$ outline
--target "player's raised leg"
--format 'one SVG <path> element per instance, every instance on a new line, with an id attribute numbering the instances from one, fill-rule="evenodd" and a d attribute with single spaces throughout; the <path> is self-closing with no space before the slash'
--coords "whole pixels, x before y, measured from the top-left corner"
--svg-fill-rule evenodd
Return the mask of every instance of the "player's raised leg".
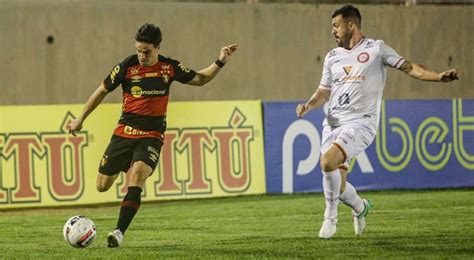
<path id="1" fill-rule="evenodd" d="M 336 232 L 338 211 L 337 210 L 340 192 L 341 182 L 341 176 L 339 171 L 339 167 L 344 161 L 346 156 L 341 147 L 336 144 L 332 144 L 328 150 L 321 156 L 321 166 L 323 177 L 323 187 L 326 204 L 323 223 L 319 233 L 319 238 L 330 238 L 334 236 Z"/>

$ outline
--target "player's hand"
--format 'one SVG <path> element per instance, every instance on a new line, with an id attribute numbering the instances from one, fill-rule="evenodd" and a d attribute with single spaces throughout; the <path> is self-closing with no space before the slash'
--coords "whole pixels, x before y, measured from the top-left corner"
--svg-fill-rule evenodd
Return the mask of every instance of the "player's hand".
<path id="1" fill-rule="evenodd" d="M 458 80 L 458 73 L 456 69 L 452 69 L 447 71 L 442 72 L 439 74 L 439 78 L 441 82 L 449 82 L 454 80 Z"/>
<path id="2" fill-rule="evenodd" d="M 308 111 L 309 113 L 309 109 L 307 105 L 307 104 L 303 103 L 305 104 L 299 104 L 296 108 L 296 114 L 298 118 L 302 118 Z"/>
<path id="3" fill-rule="evenodd" d="M 219 58 L 218 58 L 221 62 L 225 63 L 229 60 L 231 55 L 237 50 L 237 44 L 233 43 L 235 44 L 227 45 L 229 46 L 224 46 L 220 51 Z"/>
<path id="4" fill-rule="evenodd" d="M 78 119 L 73 119 L 68 123 L 67 128 L 69 129 L 69 133 L 73 135 L 74 136 L 76 136 L 76 132 L 81 130 L 82 128 L 82 120 Z"/>

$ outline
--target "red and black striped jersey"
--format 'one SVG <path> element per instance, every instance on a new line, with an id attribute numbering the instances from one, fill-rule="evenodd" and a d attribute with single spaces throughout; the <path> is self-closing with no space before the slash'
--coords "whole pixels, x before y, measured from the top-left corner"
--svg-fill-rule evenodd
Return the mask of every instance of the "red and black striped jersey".
<path id="1" fill-rule="evenodd" d="M 112 69 L 111 73 L 104 79 L 104 85 L 108 91 L 112 91 L 121 85 L 123 92 L 123 110 L 114 134 L 128 138 L 154 137 L 162 139 L 166 128 L 166 115 L 171 82 L 176 81 L 185 83 L 195 78 L 196 72 L 183 66 L 179 61 L 160 55 L 157 63 L 152 66 L 144 66 L 140 65 L 136 54 L 126 58 Z"/>

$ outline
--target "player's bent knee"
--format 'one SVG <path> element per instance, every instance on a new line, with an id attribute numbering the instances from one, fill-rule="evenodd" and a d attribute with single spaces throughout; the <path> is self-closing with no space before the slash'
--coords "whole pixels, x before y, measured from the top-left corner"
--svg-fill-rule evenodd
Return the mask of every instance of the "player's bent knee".
<path id="1" fill-rule="evenodd" d="M 321 170 L 325 172 L 331 172 L 337 169 L 339 168 L 330 164 L 324 164 L 326 165 L 321 164 Z"/>
<path id="2" fill-rule="evenodd" d="M 114 182 L 118 175 L 118 174 L 114 176 L 109 176 L 99 173 L 96 183 L 96 187 L 97 191 L 102 192 L 104 192 L 110 189 L 110 188 Z"/>
<path id="3" fill-rule="evenodd" d="M 105 188 L 97 186 L 96 189 L 97 187 L 97 191 L 102 192 L 104 192 L 108 190 L 109 189 Z"/>
<path id="4" fill-rule="evenodd" d="M 334 163 L 331 159 L 326 156 L 323 155 L 321 158 L 321 163 L 320 161 L 321 169 L 322 171 L 327 172 L 333 171 L 337 169 L 338 169 L 338 165 Z"/>
<path id="5" fill-rule="evenodd" d="M 96 187 L 97 191 L 102 192 L 108 191 L 107 190 L 111 187 L 108 187 L 104 185 L 97 184 Z"/>

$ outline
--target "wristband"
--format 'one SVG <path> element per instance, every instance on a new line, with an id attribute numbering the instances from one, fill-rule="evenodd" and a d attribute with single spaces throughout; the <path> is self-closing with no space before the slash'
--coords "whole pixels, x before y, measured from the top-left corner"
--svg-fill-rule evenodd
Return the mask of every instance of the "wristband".
<path id="1" fill-rule="evenodd" d="M 218 59 L 214 62 L 219 68 L 223 68 L 225 64 L 225 63 L 221 61 Z"/>

